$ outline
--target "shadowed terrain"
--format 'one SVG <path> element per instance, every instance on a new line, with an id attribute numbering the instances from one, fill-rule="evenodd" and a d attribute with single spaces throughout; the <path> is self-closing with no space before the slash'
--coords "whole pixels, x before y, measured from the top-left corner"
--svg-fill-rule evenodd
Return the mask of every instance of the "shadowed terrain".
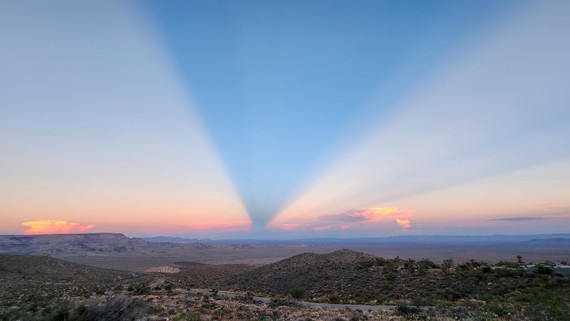
<path id="1" fill-rule="evenodd" d="M 158 242 L 151 242 L 144 239 L 128 237 L 122 234 L 98 233 L 92 234 L 39 235 L 32 236 L 12 235 L 0 236 L 0 253 L 28 255 L 45 255 L 92 266 L 142 272 L 151 269 L 165 269 L 165 267 L 175 267 L 175 263 L 185 261 L 216 265 L 233 264 L 258 266 L 276 262 L 304 252 L 327 253 L 345 248 L 387 258 L 409 258 L 417 260 L 426 257 L 437 262 L 450 258 L 459 263 L 473 259 L 490 263 L 511 259 L 520 254 L 527 262 L 548 260 L 556 262 L 570 259 L 569 234 L 552 235 L 466 237 L 433 237 L 425 236 L 355 239 L 317 239 L 282 241 L 229 240 L 223 241 L 172 239 L 165 238 Z"/>

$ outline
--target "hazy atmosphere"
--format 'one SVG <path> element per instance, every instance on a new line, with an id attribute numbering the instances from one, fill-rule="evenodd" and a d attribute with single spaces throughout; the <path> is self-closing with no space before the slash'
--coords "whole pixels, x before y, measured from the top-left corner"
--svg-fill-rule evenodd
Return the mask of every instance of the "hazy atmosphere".
<path id="1" fill-rule="evenodd" d="M 570 1 L 128 1 L 2 1 L 0 5 L 0 234 L 24 234 L 117 232 L 132 236 L 175 236 L 222 239 L 267 239 L 376 237 L 399 235 L 472 235 L 570 233 Z"/>

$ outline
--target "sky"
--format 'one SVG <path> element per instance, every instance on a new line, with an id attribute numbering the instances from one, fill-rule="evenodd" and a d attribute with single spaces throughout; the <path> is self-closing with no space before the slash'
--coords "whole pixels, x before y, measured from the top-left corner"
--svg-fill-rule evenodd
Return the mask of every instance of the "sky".
<path id="1" fill-rule="evenodd" d="M 133 236 L 164 235 L 217 238 L 271 238 L 368 237 L 415 234 L 464 235 L 570 233 L 570 37 L 570 4 L 566 1 L 274 1 L 105 1 L 90 2 L 25 0 L 0 4 L 0 234 L 118 232 Z"/>

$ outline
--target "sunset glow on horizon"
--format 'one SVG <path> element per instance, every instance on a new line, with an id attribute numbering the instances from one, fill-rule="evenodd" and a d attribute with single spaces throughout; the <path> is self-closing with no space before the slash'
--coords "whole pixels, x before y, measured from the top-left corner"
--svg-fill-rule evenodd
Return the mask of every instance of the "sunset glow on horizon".
<path id="1" fill-rule="evenodd" d="M 394 1 L 312 2 L 281 2 L 107 1 L 79 4 L 64 0 L 55 5 L 27 0 L 0 4 L 0 88 L 0 234 L 39 234 L 117 232 L 135 236 L 165 235 L 212 238 L 244 238 L 369 237 L 407 234 L 462 235 L 570 233 L 570 20 L 570 3 L 563 1 L 412 1 L 408 5 Z"/>

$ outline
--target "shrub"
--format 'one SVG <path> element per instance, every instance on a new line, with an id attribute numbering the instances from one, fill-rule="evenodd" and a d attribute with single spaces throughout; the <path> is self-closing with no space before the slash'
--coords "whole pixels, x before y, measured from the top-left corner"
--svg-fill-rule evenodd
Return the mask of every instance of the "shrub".
<path id="1" fill-rule="evenodd" d="M 453 259 L 449 258 L 444 260 L 441 265 L 441 270 L 442 270 L 444 274 L 449 274 L 450 270 L 450 269 L 454 267 L 454 263 Z"/>
<path id="2" fill-rule="evenodd" d="M 488 266 L 484 266 L 482 269 L 482 272 L 486 274 L 490 273 L 492 272 L 492 268 Z"/>
<path id="3" fill-rule="evenodd" d="M 497 266 L 501 266 L 509 268 L 516 268 L 520 267 L 520 264 L 516 262 L 504 261 L 500 261 L 495 265 Z"/>
<path id="4" fill-rule="evenodd" d="M 418 264 L 418 271 L 421 275 L 425 275 L 429 269 L 430 269 L 434 266 L 435 266 L 434 262 L 426 258 L 422 258 L 424 259 L 419 260 L 417 264 Z"/>
<path id="5" fill-rule="evenodd" d="M 291 291 L 291 296 L 296 299 L 301 299 L 305 297 L 306 291 L 303 287 L 299 286 L 295 286 Z"/>
<path id="6" fill-rule="evenodd" d="M 418 314 L 422 312 L 422 311 L 420 308 L 411 306 L 399 305 L 398 305 L 396 309 L 396 313 L 401 316 L 409 315 L 414 314 Z"/>
<path id="7" fill-rule="evenodd" d="M 538 265 L 534 271 L 534 273 L 546 275 L 552 275 L 554 272 L 552 268 L 548 266 L 543 265 Z"/>

